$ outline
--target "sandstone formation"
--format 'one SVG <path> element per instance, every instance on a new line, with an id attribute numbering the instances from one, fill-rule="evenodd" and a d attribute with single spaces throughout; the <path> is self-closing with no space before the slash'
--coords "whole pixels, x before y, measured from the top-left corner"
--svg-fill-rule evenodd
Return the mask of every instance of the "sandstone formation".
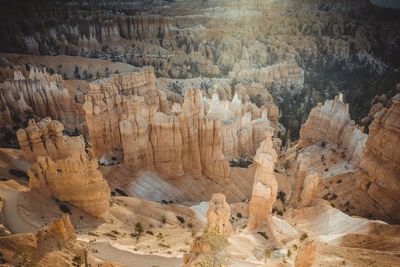
<path id="1" fill-rule="evenodd" d="M 327 100 L 323 106 L 320 104 L 312 110 L 306 122 L 302 127 L 300 131 L 300 141 L 302 146 L 303 146 L 315 143 L 319 143 L 323 141 L 335 144 L 340 143 L 340 138 L 343 132 L 344 127 L 350 122 L 349 105 L 343 102 L 343 95 L 338 95 L 335 100 Z"/>
<path id="2" fill-rule="evenodd" d="M 390 218 L 390 220 L 397 223 L 400 222 L 400 199 L 398 193 L 400 189 L 400 123 L 400 93 L 391 99 L 393 103 L 389 109 L 384 108 L 374 116 L 374 120 L 369 127 L 369 134 L 362 155 L 360 167 L 369 177 L 369 181 L 364 189 L 380 208 L 381 212 Z"/>
<path id="3" fill-rule="evenodd" d="M 229 233 L 233 231 L 230 221 L 229 221 L 231 213 L 230 208 L 226 200 L 225 195 L 219 193 L 217 194 L 213 194 L 212 198 L 208 205 L 207 215 L 207 219 L 208 227 L 212 227 L 217 226 L 219 231 Z"/>
<path id="4" fill-rule="evenodd" d="M 297 88 L 302 88 L 304 84 L 304 72 L 296 63 L 293 58 L 285 62 L 263 68 L 252 68 L 250 69 L 247 63 L 243 61 L 234 65 L 232 72 L 228 73 L 230 78 L 235 78 L 241 80 L 245 79 L 256 80 L 263 84 L 266 88 L 272 84 L 278 85 L 284 87 L 288 87 L 293 86 Z"/>
<path id="5" fill-rule="evenodd" d="M 154 169 L 168 177 L 178 176 L 187 173 L 195 177 L 205 175 L 214 179 L 225 179 L 229 174 L 229 167 L 228 160 L 240 158 L 252 158 L 264 135 L 266 127 L 271 125 L 269 117 L 273 118 L 275 127 L 277 122 L 277 109 L 273 104 L 267 105 L 261 109 L 254 107 L 249 103 L 242 104 L 237 95 L 230 101 L 220 101 L 218 95 L 214 94 L 211 100 L 203 97 L 199 89 L 187 89 L 185 95 L 183 104 L 174 103 L 173 110 L 162 91 L 155 89 L 154 78 L 154 72 L 149 68 L 136 74 L 118 75 L 108 80 L 90 84 L 91 89 L 83 106 L 86 115 L 92 154 L 97 157 L 109 152 L 112 148 L 122 146 L 124 154 L 125 163 L 143 169 Z"/>
<path id="6" fill-rule="evenodd" d="M 0 236 L 6 236 L 11 234 L 11 233 L 7 228 L 5 225 L 6 224 L 4 210 L 3 212 L 4 207 L 4 203 L 5 199 L 4 198 L 0 196 Z"/>
<path id="7" fill-rule="evenodd" d="M 74 153 L 72 156 L 58 160 L 53 160 L 48 157 L 39 157 L 36 163 L 35 162 L 27 172 L 30 178 L 29 183 L 30 190 L 39 190 L 43 192 L 51 194 L 55 198 L 59 200 L 68 202 L 95 217 L 104 218 L 107 214 L 109 205 L 108 200 L 110 190 L 107 183 L 103 178 L 101 173 L 97 170 L 98 164 L 96 159 L 90 160 L 85 153 Z"/>
<path id="8" fill-rule="evenodd" d="M 74 153 L 85 153 L 85 144 L 82 136 L 71 137 L 63 135 L 64 125 L 58 121 L 54 121 L 50 118 L 46 118 L 37 123 L 33 120 L 29 120 L 28 127 L 25 129 L 19 129 L 17 132 L 17 136 L 19 144 L 25 158 L 26 158 L 34 163 L 39 156 L 47 156 L 54 160 L 64 158 L 70 156 Z"/>
<path id="9" fill-rule="evenodd" d="M 78 126 L 82 120 L 82 116 L 80 116 L 79 106 L 66 88 L 64 87 L 63 80 L 60 75 L 56 74 L 51 75 L 45 71 L 41 71 L 35 67 L 31 67 L 27 78 L 18 70 L 14 71 L 14 78 L 7 80 L 0 84 L 0 102 L 1 106 L 0 113 L 0 125 L 8 127 L 14 126 L 19 122 L 29 119 L 33 115 L 41 118 L 50 117 L 54 120 L 58 120 L 68 127 L 73 129 Z"/>
<path id="10" fill-rule="evenodd" d="M 46 231 L 47 232 L 44 232 L 40 230 L 39 231 L 37 235 L 40 239 L 44 240 L 51 239 L 62 241 L 73 240 L 77 239 L 76 238 L 75 232 L 73 227 L 71 224 L 68 214 L 64 214 L 62 218 L 60 219 L 56 219 L 52 221 Z"/>
<path id="11" fill-rule="evenodd" d="M 316 195 L 317 194 L 318 186 L 320 182 L 320 178 L 318 173 L 311 168 L 309 168 L 307 172 L 307 176 L 305 177 L 303 185 L 303 189 L 301 193 L 301 205 L 304 206 L 309 206 Z"/>
<path id="12" fill-rule="evenodd" d="M 114 76 L 104 80 L 99 80 L 90 84 L 90 89 L 83 106 L 91 144 L 94 156 L 99 157 L 108 152 L 111 148 L 121 145 L 121 135 L 118 122 L 126 119 L 122 117 L 128 115 L 130 110 L 134 112 L 140 111 L 133 108 L 128 97 L 136 95 L 142 97 L 147 105 L 157 105 L 160 110 L 165 111 L 165 97 L 158 95 L 159 91 L 155 91 L 154 82 L 155 77 L 152 69 L 145 69 L 138 72 L 127 74 Z M 140 104 L 135 108 L 141 108 Z"/>
<path id="13" fill-rule="evenodd" d="M 271 138 L 273 134 L 273 129 L 268 129 L 266 133 L 266 139 L 261 144 L 254 159 L 254 160 L 258 165 L 254 179 L 253 190 L 249 206 L 250 214 L 248 226 L 248 230 L 252 230 L 262 225 L 271 214 L 272 208 L 276 200 L 278 185 L 274 173 L 274 168 L 277 157 Z"/>
<path id="14" fill-rule="evenodd" d="M 349 110 L 349 105 L 343 102 L 343 95 L 339 94 L 334 100 L 327 100 L 323 106 L 319 103 L 317 107 L 313 108 L 306 122 L 302 127 L 300 131 L 300 138 L 299 145 L 302 147 L 312 144 L 330 143 L 339 145 L 346 149 L 347 156 L 354 159 L 352 163 L 354 166 L 358 166 L 361 158 L 361 153 L 367 139 L 367 135 L 350 119 Z"/>
<path id="15" fill-rule="evenodd" d="M 295 260 L 294 265 L 296 267 L 308 267 L 312 266 L 315 262 L 316 258 L 316 246 L 314 241 L 312 241 L 308 240 L 299 247 Z"/>
<path id="16" fill-rule="evenodd" d="M 296 206 L 297 206 L 301 198 L 301 193 L 303 192 L 305 180 L 308 174 L 308 169 L 309 169 L 311 165 L 310 158 L 310 154 L 308 153 L 303 153 L 305 154 L 300 154 L 297 159 L 297 170 L 295 190 L 293 195 L 292 196 L 292 203 Z"/>

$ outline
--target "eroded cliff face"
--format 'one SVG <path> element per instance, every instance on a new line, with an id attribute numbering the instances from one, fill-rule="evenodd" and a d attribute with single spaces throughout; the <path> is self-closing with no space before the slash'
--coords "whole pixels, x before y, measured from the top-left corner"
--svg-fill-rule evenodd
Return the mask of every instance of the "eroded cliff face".
<path id="1" fill-rule="evenodd" d="M 26 53 L 38 55 L 66 55 L 105 59 L 124 62 L 140 67 L 153 66 L 158 77 L 185 79 L 197 77 L 231 77 L 240 82 L 258 82 L 264 86 L 278 87 L 272 92 L 280 109 L 289 111 L 282 114 L 282 124 L 291 129 L 292 137 L 296 137 L 300 126 L 297 122 L 306 116 L 319 99 L 332 96 L 343 89 L 353 107 L 352 116 L 357 121 L 366 114 L 369 100 L 379 91 L 378 86 L 384 81 L 385 73 L 394 73 L 398 67 L 399 37 L 398 32 L 399 26 L 398 11 L 380 9 L 366 1 L 291 1 L 269 2 L 248 0 L 244 1 L 185 1 L 165 2 L 155 1 L 129 2 L 116 0 L 111 3 L 105 1 L 90 3 L 92 10 L 88 11 L 86 2 L 78 2 L 71 5 L 65 2 L 44 2 L 39 5 L 30 4 L 24 7 L 14 2 L 3 14 L 0 29 L 4 36 L 0 43 L 0 50 L 9 53 Z M 357 102 L 361 95 L 366 101 Z M 290 101 L 290 97 L 297 98 L 294 103 Z M 364 73 L 366 79 L 359 79 Z M 399 82 L 398 78 L 388 78 Z M 356 114 L 360 109 L 362 114 Z"/>
<path id="2" fill-rule="evenodd" d="M 85 144 L 82 136 L 71 137 L 63 135 L 64 125 L 58 121 L 54 121 L 49 118 L 47 118 L 37 123 L 33 120 L 29 120 L 28 127 L 24 129 L 19 129 L 17 132 L 17 136 L 19 144 L 25 158 L 26 158 L 32 162 L 36 161 L 39 156 L 48 156 L 54 160 L 64 158 L 70 156 L 74 153 L 85 153 Z"/>
<path id="3" fill-rule="evenodd" d="M 266 138 L 262 143 L 256 154 L 255 161 L 258 165 L 254 179 L 253 191 L 249 205 L 250 216 L 249 218 L 248 229 L 252 230 L 260 226 L 264 223 L 266 223 L 267 218 L 271 217 L 272 207 L 276 200 L 278 190 L 278 186 L 274 172 L 275 163 L 277 159 L 277 155 L 273 146 L 272 140 L 273 130 L 269 128 L 266 133 Z"/>
<path id="4" fill-rule="evenodd" d="M 347 112 L 348 106 L 343 103 L 340 97 L 332 101 L 328 101 L 323 105 L 313 109 L 308 120 L 301 129 L 299 145 L 297 149 L 310 151 L 297 156 L 297 163 L 296 183 L 292 200 L 293 205 L 308 205 L 316 194 L 316 187 L 324 191 L 320 196 L 328 200 L 343 199 L 342 204 L 340 200 L 334 205 L 340 205 L 344 211 L 353 214 L 381 219 L 390 222 L 399 222 L 399 200 L 398 196 L 399 188 L 399 160 L 400 156 L 398 152 L 399 140 L 399 93 L 389 101 L 384 101 L 388 103 L 377 110 L 376 104 L 372 106 L 371 111 L 374 115 L 374 119 L 369 127 L 369 134 L 363 133 L 363 128 L 351 121 Z M 338 184 L 344 182 L 348 186 L 330 186 L 334 181 Z M 314 172 L 310 173 L 311 168 L 320 168 L 319 173 Z M 333 151 L 333 158 L 328 159 L 329 155 L 326 151 Z M 337 150 L 342 151 L 340 157 L 334 156 L 339 154 Z M 318 186 L 319 180 L 323 184 Z M 318 150 L 321 154 L 315 154 Z M 332 182 L 323 181 L 327 179 Z"/>
<path id="5" fill-rule="evenodd" d="M 300 139 L 303 146 L 314 143 L 318 143 L 323 141 L 333 143 L 340 143 L 340 138 L 343 132 L 345 125 L 350 122 L 349 105 L 343 102 L 343 95 L 339 95 L 341 96 L 337 96 L 335 100 L 327 100 L 324 105 L 320 104 L 315 108 L 311 112 L 306 122 L 302 127 L 300 131 Z"/>
<path id="6" fill-rule="evenodd" d="M 80 114 L 79 104 L 75 102 L 74 98 L 64 86 L 64 82 L 60 75 L 56 74 L 51 75 L 45 71 L 41 71 L 32 66 L 29 73 L 23 74 L 20 70 L 13 71 L 14 77 L 6 80 L 0 84 L 0 101 L 1 105 L 0 114 L 0 124 L 4 127 L 10 128 L 17 125 L 20 121 L 25 121 L 33 116 L 40 118 L 50 117 L 55 120 L 59 120 L 72 130 L 76 127 L 81 128 L 82 117 Z"/>
<path id="7" fill-rule="evenodd" d="M 349 105 L 343 102 L 343 95 L 339 94 L 334 100 L 327 100 L 324 105 L 320 104 L 317 107 L 313 108 L 305 124 L 301 127 L 300 134 L 299 146 L 302 147 L 313 144 L 322 143 L 329 143 L 336 144 L 345 148 L 348 156 L 353 159 L 352 164 L 357 167 L 361 159 L 361 153 L 367 139 L 367 135 L 363 133 L 363 129 L 356 125 L 355 122 L 350 119 L 349 109 Z"/>
<path id="8" fill-rule="evenodd" d="M 375 114 L 374 119 L 369 128 L 369 135 L 364 148 L 360 165 L 360 168 L 368 174 L 369 180 L 364 189 L 380 208 L 382 213 L 389 217 L 393 222 L 400 223 L 400 200 L 399 196 L 400 188 L 400 122 L 400 93 L 392 98 L 392 104 L 389 109 L 385 108 Z"/>
<path id="9" fill-rule="evenodd" d="M 93 154 L 94 156 L 99 157 L 103 154 L 108 152 L 113 147 L 117 147 L 122 144 L 120 127 L 119 122 L 124 120 L 130 116 L 136 116 L 140 118 L 142 114 L 148 118 L 151 109 L 153 115 L 157 110 L 164 111 L 168 108 L 165 97 L 161 92 L 155 89 L 154 79 L 155 78 L 153 69 L 145 69 L 138 72 L 122 75 L 115 75 L 111 78 L 99 80 L 90 84 L 90 90 L 86 96 L 86 100 L 82 107 L 85 112 L 85 116 Z M 129 96 L 139 96 L 132 101 Z M 147 110 L 140 110 L 145 107 L 144 104 L 148 106 Z M 125 124 L 121 126 L 130 127 Z M 137 100 L 139 103 L 132 103 Z"/>
<path id="10" fill-rule="evenodd" d="M 240 158 L 251 159 L 265 134 L 266 127 L 271 126 L 277 127 L 277 108 L 272 102 L 260 109 L 248 102 L 244 104 L 236 94 L 231 101 L 227 100 L 221 101 L 215 93 L 211 99 L 206 98 L 199 89 L 187 89 L 184 97 L 183 104 L 169 102 L 164 92 L 155 88 L 154 73 L 150 68 L 135 74 L 117 75 L 105 80 L 90 84 L 90 89 L 83 107 L 86 113 L 86 118 L 91 146 L 91 155 L 99 158 L 114 148 L 122 147 L 125 163 L 143 169 L 155 170 L 169 177 L 180 176 L 186 173 L 196 177 L 204 175 L 214 179 L 223 179 L 229 176 L 229 165 L 228 161 Z M 273 122 L 268 121 L 271 117 Z"/>
<path id="11" fill-rule="evenodd" d="M 68 202 L 95 217 L 104 218 L 107 214 L 109 205 L 108 198 L 110 194 L 110 190 L 107 183 L 103 178 L 99 170 L 97 170 L 98 164 L 96 159 L 89 159 L 86 153 L 74 153 L 73 155 L 59 160 L 53 160 L 49 157 L 39 157 L 36 163 L 33 164 L 28 171 L 29 179 L 29 188 L 32 190 L 38 190 L 51 195 L 58 200 Z"/>
<path id="12" fill-rule="evenodd" d="M 272 84 L 288 88 L 292 86 L 298 88 L 302 88 L 304 84 L 304 72 L 296 63 L 294 59 L 291 59 L 284 62 L 274 65 L 263 68 L 249 68 L 248 63 L 244 61 L 237 63 L 233 66 L 233 70 L 229 73 L 229 77 L 241 80 L 245 79 L 254 80 L 258 81 L 267 87 L 271 86 Z"/>

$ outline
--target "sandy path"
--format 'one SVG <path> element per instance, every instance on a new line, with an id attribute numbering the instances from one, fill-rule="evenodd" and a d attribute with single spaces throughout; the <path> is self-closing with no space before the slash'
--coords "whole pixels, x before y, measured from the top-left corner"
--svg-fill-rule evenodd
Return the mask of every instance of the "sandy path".
<path id="1" fill-rule="evenodd" d="M 21 194 L 19 191 L 0 188 L 0 193 L 3 197 L 5 199 L 3 209 L 3 213 L 5 216 L 6 223 L 6 227 L 13 233 L 26 233 L 30 232 L 37 233 L 38 228 L 31 224 L 27 221 L 19 214 L 18 209 L 18 205 L 20 201 Z"/>
<path id="2" fill-rule="evenodd" d="M 92 247 L 98 250 L 98 253 L 95 254 L 95 256 L 103 260 L 108 260 L 123 263 L 127 265 L 127 267 L 150 267 L 154 266 L 165 267 L 171 267 L 180 266 L 183 264 L 183 260 L 180 258 L 171 258 L 154 255 L 145 255 L 132 253 L 122 250 L 116 248 L 112 246 L 107 242 L 98 242 Z"/>
<path id="3" fill-rule="evenodd" d="M 155 255 L 146 255 L 133 253 L 113 247 L 107 242 L 98 242 L 92 247 L 99 251 L 94 255 L 99 259 L 112 261 L 119 262 L 124 264 L 128 267 L 152 267 L 156 266 L 161 267 L 179 267 L 183 265 L 183 259 L 174 257 L 166 257 Z M 260 266 L 255 264 L 241 262 L 234 260 L 230 266 L 233 267 L 249 267 Z"/>

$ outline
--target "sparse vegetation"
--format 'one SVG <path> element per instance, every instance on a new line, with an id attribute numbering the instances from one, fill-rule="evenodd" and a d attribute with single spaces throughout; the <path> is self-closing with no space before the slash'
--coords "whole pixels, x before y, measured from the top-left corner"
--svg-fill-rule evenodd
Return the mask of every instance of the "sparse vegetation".
<path id="1" fill-rule="evenodd" d="M 159 243 L 158 246 L 164 248 L 170 248 L 170 245 L 162 243 Z"/>
<path id="2" fill-rule="evenodd" d="M 279 191 L 277 197 L 277 199 L 279 199 L 284 203 L 285 203 L 285 199 L 286 193 L 283 191 Z"/>
<path id="3" fill-rule="evenodd" d="M 19 178 L 24 178 L 28 179 L 29 178 L 26 172 L 21 170 L 13 169 L 9 169 L 9 174 L 10 174 Z"/>
<path id="4" fill-rule="evenodd" d="M 266 260 L 270 258 L 271 252 L 268 248 L 265 248 L 264 251 L 264 255 L 265 259 L 264 257 L 264 262 L 266 262 Z"/>
<path id="5" fill-rule="evenodd" d="M 231 261 L 231 256 L 227 249 L 229 247 L 230 243 L 228 239 L 228 234 L 224 232 L 222 233 L 220 232 L 218 226 L 213 226 L 215 227 L 211 227 L 204 232 L 202 238 L 205 244 L 208 249 L 204 250 L 200 254 L 202 260 L 199 264 L 199 266 L 204 267 L 219 267 L 228 266 Z"/>
<path id="6" fill-rule="evenodd" d="M 79 267 L 84 263 L 82 257 L 78 255 L 76 255 L 72 260 L 72 265 L 76 267 Z"/>
<path id="7" fill-rule="evenodd" d="M 177 218 L 179 222 L 183 224 L 185 222 L 184 218 L 180 216 L 176 216 L 176 218 Z"/>
<path id="8" fill-rule="evenodd" d="M 156 237 L 158 239 L 163 239 L 164 238 L 163 234 L 159 232 Z"/>
<path id="9" fill-rule="evenodd" d="M 99 237 L 99 235 L 93 232 L 88 232 L 88 235 Z"/>
<path id="10" fill-rule="evenodd" d="M 250 160 L 244 160 L 239 158 L 238 160 L 230 161 L 229 160 L 230 167 L 249 168 L 247 167 L 252 164 L 252 161 Z"/>
<path id="11" fill-rule="evenodd" d="M 309 238 L 308 237 L 307 233 L 303 233 L 300 237 L 299 239 L 302 243 L 305 239 Z"/>
<path id="12" fill-rule="evenodd" d="M 72 213 L 69 207 L 66 205 L 62 203 L 59 203 L 59 207 L 62 212 L 67 213 L 71 215 L 72 215 Z"/>
<path id="13" fill-rule="evenodd" d="M 123 196 L 127 197 L 128 195 L 129 194 L 125 194 L 127 193 L 122 190 L 123 189 L 116 188 L 115 191 L 121 195 L 122 196 Z"/>
<path id="14" fill-rule="evenodd" d="M 135 232 L 139 235 L 140 235 L 144 232 L 144 228 L 142 224 L 139 222 L 138 221 L 135 225 Z"/>

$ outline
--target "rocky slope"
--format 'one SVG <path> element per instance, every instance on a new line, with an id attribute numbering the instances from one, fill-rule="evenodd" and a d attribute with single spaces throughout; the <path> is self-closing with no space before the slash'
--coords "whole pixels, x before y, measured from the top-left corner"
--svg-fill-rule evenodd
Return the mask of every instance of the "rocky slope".
<path id="1" fill-rule="evenodd" d="M 3 11 L 0 31 L 5 34 L 0 44 L 0 51 L 44 55 L 67 55 L 106 59 L 128 63 L 141 67 L 150 65 L 155 68 L 157 76 L 172 78 L 215 77 L 235 76 L 234 81 L 254 81 L 273 88 L 272 92 L 282 112 L 282 123 L 291 130 L 292 138 L 297 136 L 297 132 L 309 111 L 318 101 L 333 97 L 341 89 L 349 100 L 352 117 L 358 122 L 367 114 L 369 101 L 377 94 L 383 93 L 399 81 L 396 71 L 398 67 L 399 35 L 399 11 L 379 8 L 368 1 L 292 1 L 268 2 L 248 0 L 244 1 L 221 1 L 210 0 L 199 3 L 194 1 L 121 1 L 90 3 L 90 10 L 86 1 L 78 1 L 71 4 L 66 1 L 43 1 L 38 5 L 23 5 L 17 1 Z"/>

